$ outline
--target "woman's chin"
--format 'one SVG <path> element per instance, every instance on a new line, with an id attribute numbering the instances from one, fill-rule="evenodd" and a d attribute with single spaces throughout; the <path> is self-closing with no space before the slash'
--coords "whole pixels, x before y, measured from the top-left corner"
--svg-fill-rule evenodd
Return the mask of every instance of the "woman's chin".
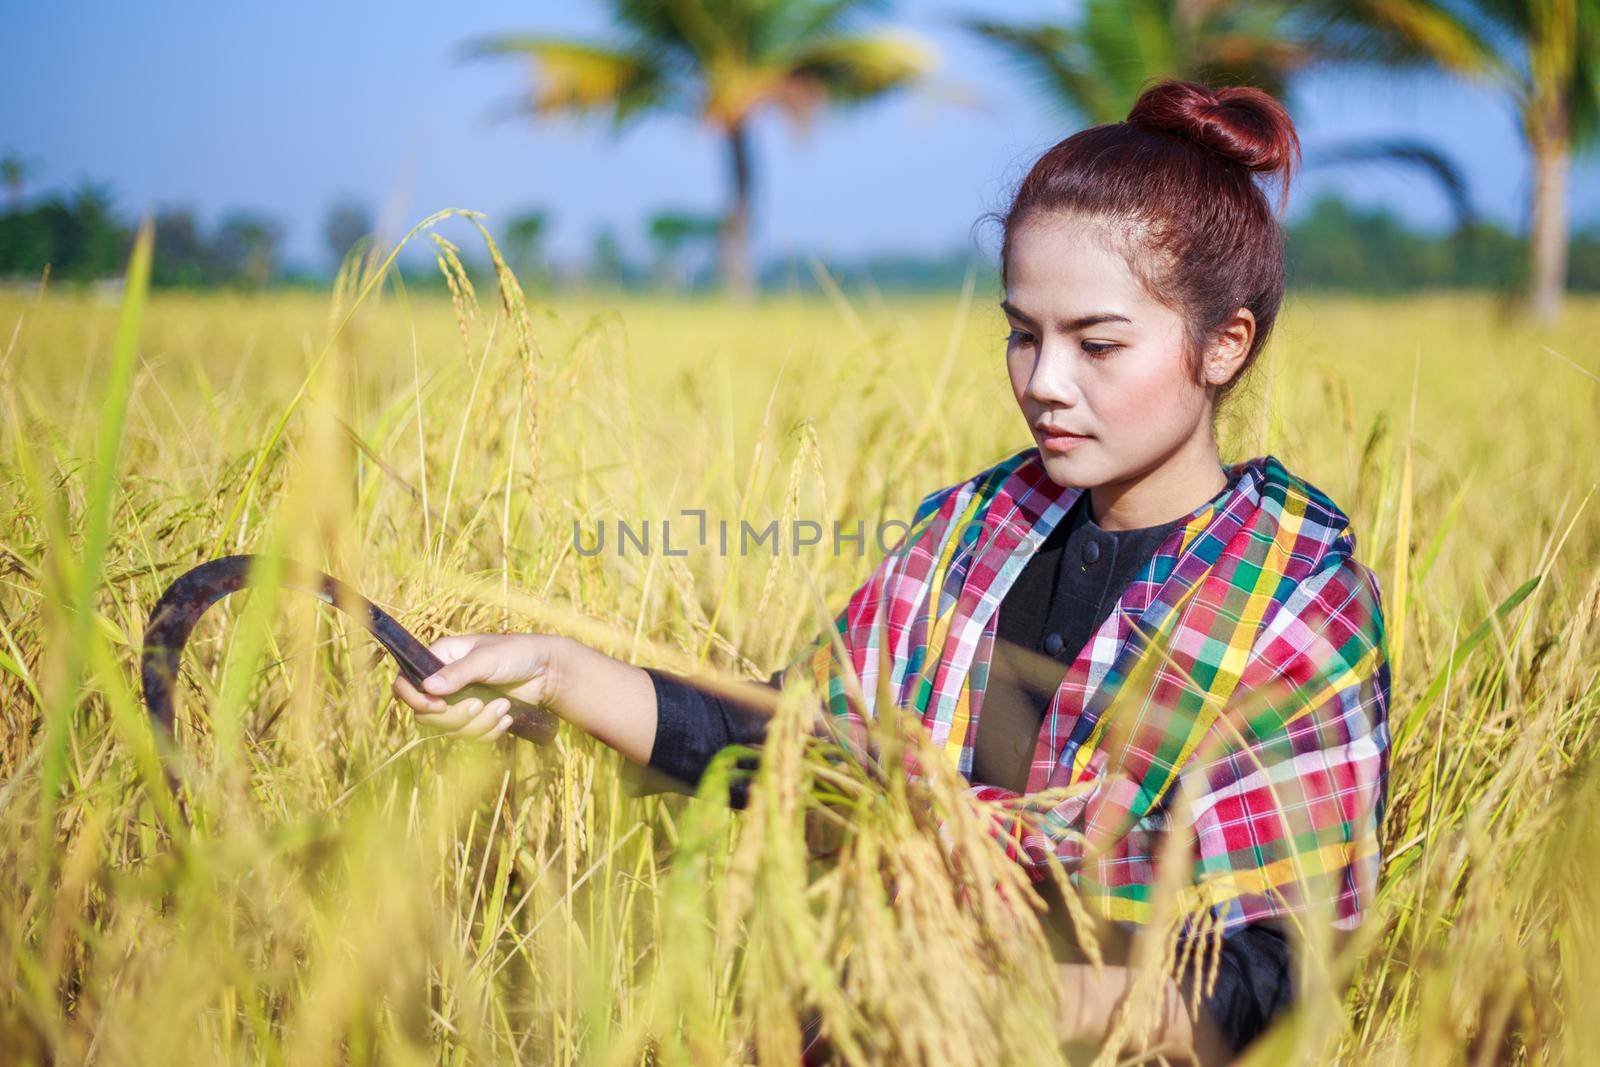
<path id="1" fill-rule="evenodd" d="M 1047 474 L 1057 485 L 1068 488 L 1086 488 L 1096 484 L 1095 465 L 1092 460 L 1082 457 L 1077 450 L 1069 454 L 1057 454 L 1045 449 L 1040 449 L 1042 463 Z"/>

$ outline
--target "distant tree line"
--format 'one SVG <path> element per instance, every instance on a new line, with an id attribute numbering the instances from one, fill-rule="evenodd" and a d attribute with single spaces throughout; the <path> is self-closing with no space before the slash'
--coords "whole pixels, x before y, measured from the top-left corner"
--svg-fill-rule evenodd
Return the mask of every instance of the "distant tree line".
<path id="1" fill-rule="evenodd" d="M 52 280 L 88 281 L 121 275 L 132 241 L 132 226 L 116 214 L 111 196 L 103 186 L 88 184 L 69 194 L 47 196 L 28 206 L 15 205 L 0 217 L 0 277 L 39 279 L 48 265 Z M 204 227 L 188 209 L 168 209 L 155 216 L 156 248 L 151 282 L 162 287 L 261 286 L 280 280 L 279 257 L 282 229 L 274 220 L 254 212 L 236 211 L 223 216 L 214 226 Z"/>
<path id="2" fill-rule="evenodd" d="M 1290 287 L 1324 289 L 1380 295 L 1446 288 L 1491 289 L 1507 293 L 1526 286 L 1530 266 L 1529 241 L 1495 224 L 1478 220 L 1455 232 L 1436 234 L 1420 233 L 1387 209 L 1358 207 L 1335 195 L 1321 197 L 1287 232 Z M 1568 249 L 1568 288 L 1573 291 L 1600 292 L 1600 224 L 1592 223 L 1573 234 Z"/>
<path id="3" fill-rule="evenodd" d="M 1388 209 L 1359 207 L 1333 194 L 1319 200 L 1286 230 L 1292 287 L 1382 295 L 1451 287 L 1511 291 L 1525 284 L 1529 267 L 1528 240 L 1498 225 L 1480 220 L 1452 232 L 1435 234 L 1417 230 Z M 558 270 L 542 247 L 550 226 L 547 213 L 533 210 L 513 217 L 497 233 L 506 258 L 527 286 L 538 289 L 596 287 L 630 290 L 710 291 L 718 287 L 716 219 L 672 207 L 649 218 L 643 236 L 649 255 L 631 258 L 614 227 L 596 230 L 587 263 Z M 0 217 L 0 279 L 38 280 L 48 265 L 53 281 L 88 281 L 121 275 L 131 243 L 132 224 L 119 216 L 105 187 L 90 184 L 70 193 L 17 202 Z M 209 288 L 326 284 L 328 274 L 284 267 L 281 226 L 270 217 L 246 210 L 228 212 L 208 227 L 186 208 L 171 208 L 157 213 L 152 283 L 164 287 Z M 972 269 L 980 287 L 996 285 L 994 258 L 957 246 L 935 253 L 883 253 L 849 258 L 795 253 L 771 258 L 758 270 L 759 285 L 768 292 L 818 289 L 818 265 L 842 288 L 874 287 L 886 291 L 957 290 Z M 353 197 L 332 204 L 321 227 L 324 244 L 333 265 L 372 236 L 372 215 Z M 1600 222 L 1573 233 L 1569 249 L 1569 285 L 1573 291 L 1600 292 Z M 431 268 L 412 265 L 403 272 L 408 285 L 427 287 L 443 282 Z"/>

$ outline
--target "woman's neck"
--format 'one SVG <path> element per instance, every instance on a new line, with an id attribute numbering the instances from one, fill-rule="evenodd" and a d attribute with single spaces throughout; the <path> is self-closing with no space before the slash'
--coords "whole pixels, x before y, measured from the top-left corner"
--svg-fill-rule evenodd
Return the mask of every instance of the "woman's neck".
<path id="1" fill-rule="evenodd" d="M 1090 488 L 1090 505 L 1095 523 L 1105 530 L 1132 530 L 1159 525 L 1187 515 L 1214 497 L 1228 485 L 1212 434 L 1204 432 L 1191 445 L 1171 455 L 1158 466 L 1129 478 Z"/>

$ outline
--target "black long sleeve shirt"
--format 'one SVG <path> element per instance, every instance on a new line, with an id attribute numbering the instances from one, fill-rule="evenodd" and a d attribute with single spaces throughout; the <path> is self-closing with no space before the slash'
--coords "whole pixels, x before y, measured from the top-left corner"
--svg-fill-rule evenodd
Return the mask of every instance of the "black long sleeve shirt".
<path id="1" fill-rule="evenodd" d="M 969 780 L 1024 792 L 1047 705 L 1068 668 L 1117 603 L 1125 589 L 1178 522 L 1131 530 L 1105 530 L 1095 523 L 1086 492 L 1034 553 L 1001 603 L 997 618 L 997 638 L 975 744 Z M 635 794 L 695 788 L 712 756 L 729 744 L 758 746 L 765 735 L 767 715 L 736 701 L 715 695 L 670 672 L 650 668 L 658 706 L 657 730 L 648 771 L 628 774 L 629 790 Z M 1203 1004 L 1200 1051 L 1208 1063 L 1228 1058 L 1253 1040 L 1293 998 L 1289 945 L 1277 923 L 1257 922 L 1238 929 L 1224 939 L 1216 985 Z M 1071 958 L 1073 950 L 1063 903 L 1052 890 L 1044 887 L 1052 944 L 1059 958 Z M 747 783 L 736 780 L 730 787 L 730 803 L 741 808 L 747 800 Z M 766 680 L 771 688 L 780 684 L 781 670 Z"/>

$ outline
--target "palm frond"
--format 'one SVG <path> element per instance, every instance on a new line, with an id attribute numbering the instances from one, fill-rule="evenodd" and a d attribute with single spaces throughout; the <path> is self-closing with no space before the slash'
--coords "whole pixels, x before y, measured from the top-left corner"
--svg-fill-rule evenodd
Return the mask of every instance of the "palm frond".
<path id="1" fill-rule="evenodd" d="M 1107 123 L 1123 120 L 1140 93 L 1158 78 L 1176 77 L 1255 86 L 1282 96 L 1292 73 L 1310 61 L 1313 53 L 1296 8 L 1276 0 L 1245 4 L 1232 0 L 1181 3 L 1171 0 L 1089 0 L 1073 24 L 1019 25 L 979 19 L 966 21 L 966 28 L 1004 51 L 1067 111 L 1092 122 Z"/>
<path id="2" fill-rule="evenodd" d="M 1450 202 L 1458 235 L 1471 232 L 1476 219 L 1468 183 L 1463 172 L 1442 150 L 1426 142 L 1407 139 L 1392 139 L 1343 143 L 1319 149 L 1308 162 L 1320 165 L 1390 163 L 1420 170 L 1431 178 Z"/>
<path id="3" fill-rule="evenodd" d="M 1314 61 L 1315 55 L 1305 43 L 1288 38 L 1246 33 L 1223 32 L 1213 37 L 1203 55 L 1199 57 L 1192 75 L 1201 80 L 1216 85 L 1250 85 L 1282 98 L 1288 95 L 1291 76 Z"/>
<path id="4" fill-rule="evenodd" d="M 1215 84 L 1250 85 L 1284 99 L 1290 95 L 1293 76 L 1320 58 L 1316 50 L 1311 21 L 1300 4 L 1277 1 L 1253 3 L 1219 3 L 1210 5 L 1193 38 L 1185 43 L 1192 56 L 1186 75 Z"/>
<path id="5" fill-rule="evenodd" d="M 1451 5 L 1434 0 L 1330 0 L 1309 5 L 1324 16 L 1318 31 L 1319 50 L 1325 57 L 1346 62 L 1373 64 L 1391 68 L 1436 67 L 1469 77 L 1504 77 L 1508 72 L 1508 61 L 1491 28 Z"/>
<path id="6" fill-rule="evenodd" d="M 612 0 L 613 18 L 637 43 L 694 59 L 706 67 L 733 65 L 755 68 L 765 66 L 807 41 L 846 35 L 859 14 L 888 8 L 887 0 Z"/>
<path id="7" fill-rule="evenodd" d="M 1051 99 L 1062 112 L 1077 119 L 1090 122 L 1112 122 L 1124 117 L 1125 109 L 1119 112 L 1120 99 L 1101 76 L 1083 59 L 1083 41 L 1074 29 L 1054 24 L 1025 25 L 970 18 L 962 23 L 965 28 L 998 49 L 1025 75 L 1034 81 L 1041 94 Z"/>
<path id="8" fill-rule="evenodd" d="M 753 62 L 766 62 L 790 53 L 808 42 L 847 37 L 865 13 L 882 13 L 891 6 L 888 0 L 700 0 L 717 11 L 724 20 L 731 21 L 736 14 L 744 31 L 743 43 Z"/>
<path id="9" fill-rule="evenodd" d="M 914 82 L 931 71 L 937 62 L 936 52 L 919 39 L 897 34 L 875 34 L 852 37 L 825 39 L 805 44 L 790 60 L 788 77 L 813 84 L 821 90 L 831 103 L 856 103 L 871 99 Z"/>
<path id="10" fill-rule="evenodd" d="M 1600 142 L 1600 0 L 1579 0 L 1576 41 L 1576 60 L 1573 80 L 1574 94 L 1571 111 L 1574 149 L 1579 152 L 1587 151 Z"/>
<path id="11" fill-rule="evenodd" d="M 624 49 L 547 36 L 507 35 L 470 42 L 463 50 L 468 57 L 512 56 L 525 58 L 532 63 L 533 83 L 525 110 L 537 117 L 559 114 L 609 113 L 617 126 L 645 110 L 672 102 L 673 84 L 663 57 L 649 51 Z"/>

